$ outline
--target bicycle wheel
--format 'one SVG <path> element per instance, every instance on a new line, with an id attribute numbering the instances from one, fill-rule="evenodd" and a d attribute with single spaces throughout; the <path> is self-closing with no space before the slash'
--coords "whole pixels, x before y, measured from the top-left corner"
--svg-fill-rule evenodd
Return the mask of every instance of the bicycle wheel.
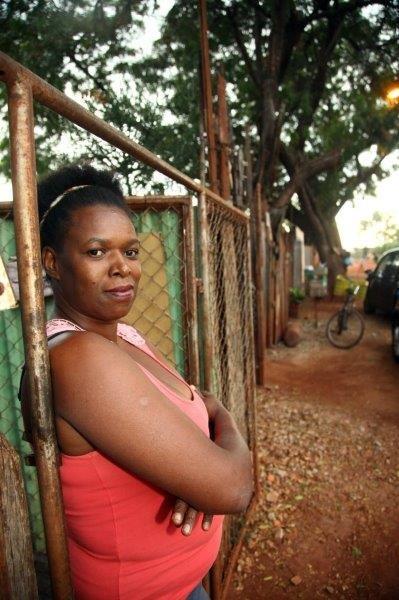
<path id="1" fill-rule="evenodd" d="M 356 345 L 361 339 L 363 335 L 365 326 L 364 321 L 362 317 L 357 310 L 353 309 L 344 314 L 343 308 L 332 316 L 327 323 L 326 330 L 326 334 L 327 338 L 332 345 L 341 349 L 349 349 Z"/>

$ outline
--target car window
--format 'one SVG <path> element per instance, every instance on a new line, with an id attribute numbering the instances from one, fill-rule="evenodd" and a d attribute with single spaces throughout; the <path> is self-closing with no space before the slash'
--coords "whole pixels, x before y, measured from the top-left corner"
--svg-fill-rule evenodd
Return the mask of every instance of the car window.
<path id="1" fill-rule="evenodd" d="M 392 264 L 393 260 L 394 254 L 389 254 L 381 260 L 376 269 L 376 275 L 381 276 L 382 276 L 387 267 Z"/>

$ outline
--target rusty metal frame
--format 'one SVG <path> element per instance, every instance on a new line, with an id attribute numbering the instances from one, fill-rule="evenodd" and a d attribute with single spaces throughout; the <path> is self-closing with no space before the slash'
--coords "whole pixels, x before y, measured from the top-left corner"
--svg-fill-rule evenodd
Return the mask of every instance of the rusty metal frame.
<path id="1" fill-rule="evenodd" d="M 73 598 L 69 569 L 61 491 L 58 475 L 58 458 L 51 400 L 51 384 L 46 334 L 41 269 L 38 214 L 36 193 L 33 100 L 38 102 L 129 155 L 199 195 L 201 206 L 205 207 L 206 201 L 222 203 L 224 210 L 231 211 L 236 218 L 248 223 L 249 217 L 241 211 L 223 200 L 217 193 L 194 180 L 85 109 L 77 103 L 5 54 L 0 51 L 0 80 L 5 81 L 8 91 L 12 179 L 14 201 L 13 205 L 17 250 L 19 256 L 24 256 L 24 260 L 19 262 L 19 275 L 21 290 L 22 321 L 26 358 L 29 375 L 29 389 L 32 401 L 32 422 L 47 548 L 54 600 L 65 600 Z M 192 255 L 194 242 L 192 208 L 186 200 L 179 199 L 175 202 L 182 204 L 188 229 L 187 241 L 184 251 L 188 258 Z M 196 308 L 196 283 L 195 274 L 192 268 L 185 273 L 186 281 L 192 291 L 189 314 L 190 323 L 195 318 Z M 190 358 L 195 380 L 198 379 L 198 355 Z M 141 204 L 147 207 L 151 204 L 161 207 L 162 201 L 149 197 Z M 194 328 L 191 334 L 191 342 L 196 346 L 197 335 Z M 211 333 L 208 328 L 206 335 L 207 346 L 210 347 Z M 206 229 L 201 234 L 202 242 L 206 244 Z M 207 318 L 206 302 L 204 302 L 205 322 Z M 206 387 L 210 387 L 210 379 L 206 380 Z M 205 285 L 206 273 L 202 273 Z"/>
<path id="2" fill-rule="evenodd" d="M 37 469 L 42 510 L 53 592 L 55 599 L 72 598 L 72 587 L 69 569 L 61 488 L 57 471 L 58 455 L 51 399 L 51 383 L 49 361 L 45 331 L 45 315 L 41 268 L 39 226 L 36 191 L 33 105 L 32 90 L 23 77 L 7 78 L 12 178 L 14 201 L 14 219 L 17 251 L 19 256 L 23 256 L 24 260 L 18 261 L 18 272 L 20 283 L 21 313 L 22 318 L 25 356 L 33 416 L 32 423 L 33 442 L 37 463 Z"/>
<path id="3" fill-rule="evenodd" d="M 213 109 L 212 94 L 212 86 L 210 70 L 210 60 L 208 36 L 208 28 L 207 19 L 206 0 L 199 0 L 200 30 L 201 62 L 201 83 L 202 91 L 201 98 L 203 106 L 204 122 L 207 139 L 210 188 L 216 193 L 218 190 L 217 157 L 215 138 Z"/>
<path id="4" fill-rule="evenodd" d="M 103 121 L 55 88 L 5 54 L 0 51 L 0 79 L 6 82 L 16 80 L 23 81 L 26 86 L 30 88 L 33 99 L 91 133 L 136 159 L 196 193 L 202 192 L 217 200 L 221 199 L 219 195 L 202 185 L 134 141 L 114 127 Z"/>

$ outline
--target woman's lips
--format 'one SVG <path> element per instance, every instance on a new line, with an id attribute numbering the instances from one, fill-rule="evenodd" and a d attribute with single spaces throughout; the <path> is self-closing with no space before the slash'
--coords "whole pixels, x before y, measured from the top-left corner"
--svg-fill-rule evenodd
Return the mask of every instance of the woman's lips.
<path id="1" fill-rule="evenodd" d="M 134 292 L 134 290 L 133 286 L 129 285 L 127 286 L 121 286 L 106 290 L 106 293 L 110 295 L 114 298 L 118 300 L 125 301 L 131 300 L 133 296 Z"/>

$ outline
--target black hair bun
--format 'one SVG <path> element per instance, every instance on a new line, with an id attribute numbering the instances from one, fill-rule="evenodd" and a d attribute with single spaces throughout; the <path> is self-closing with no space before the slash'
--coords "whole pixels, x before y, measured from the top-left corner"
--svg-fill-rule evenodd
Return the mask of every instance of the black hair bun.
<path id="1" fill-rule="evenodd" d="M 123 198 L 123 193 L 119 182 L 115 173 L 103 170 L 99 170 L 87 164 L 81 165 L 71 165 L 63 167 L 51 173 L 40 182 L 37 189 L 38 193 L 39 218 L 47 211 L 51 203 L 59 196 L 68 190 L 77 186 L 91 185 L 96 186 L 110 190 L 118 197 Z"/>

